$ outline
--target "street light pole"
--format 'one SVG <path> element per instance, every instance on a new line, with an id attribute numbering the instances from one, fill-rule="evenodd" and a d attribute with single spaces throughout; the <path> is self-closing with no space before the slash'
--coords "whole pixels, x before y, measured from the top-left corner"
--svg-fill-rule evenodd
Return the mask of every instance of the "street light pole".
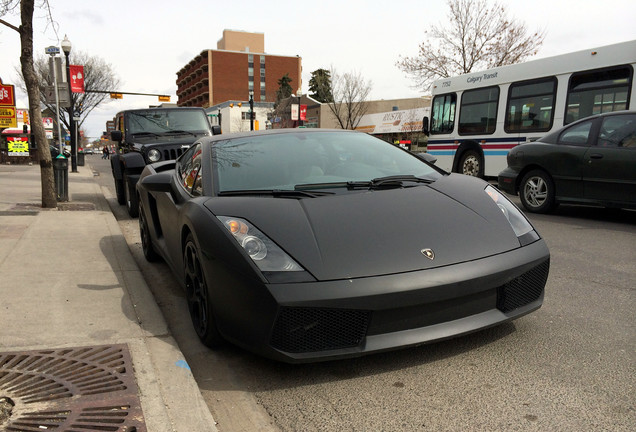
<path id="1" fill-rule="evenodd" d="M 251 90 L 249 94 L 250 100 L 249 98 L 250 112 L 250 131 L 253 131 L 254 129 L 254 108 L 253 93 Z"/>
<path id="2" fill-rule="evenodd" d="M 302 93 L 300 88 L 299 88 L 297 93 L 298 99 L 298 127 L 302 126 L 303 124 L 303 123 L 301 119 L 301 99 Z"/>
<path id="3" fill-rule="evenodd" d="M 70 106 L 68 109 L 69 119 L 69 129 L 71 148 L 71 168 L 73 173 L 77 173 L 77 143 L 75 130 L 76 126 L 74 118 L 74 104 L 71 85 L 70 66 L 69 57 L 72 45 L 65 34 L 65 37 L 61 44 L 62 49 L 65 55 L 66 63 L 66 69 Z"/>

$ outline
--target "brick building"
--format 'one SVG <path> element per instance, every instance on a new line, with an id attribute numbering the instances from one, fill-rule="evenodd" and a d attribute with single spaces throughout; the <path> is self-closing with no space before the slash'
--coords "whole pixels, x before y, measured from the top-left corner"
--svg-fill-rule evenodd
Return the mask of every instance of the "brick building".
<path id="1" fill-rule="evenodd" d="M 216 50 L 204 50 L 177 72 L 177 88 L 178 106 L 198 106 L 206 108 L 231 100 L 248 100 L 251 91 L 254 96 L 254 101 L 265 102 L 275 102 L 278 88 L 278 80 L 287 73 L 292 80 L 291 85 L 294 90 L 301 87 L 302 58 L 298 56 L 286 56 L 266 54 L 264 48 L 264 34 L 229 30 L 224 30 L 222 39 L 218 41 Z"/>

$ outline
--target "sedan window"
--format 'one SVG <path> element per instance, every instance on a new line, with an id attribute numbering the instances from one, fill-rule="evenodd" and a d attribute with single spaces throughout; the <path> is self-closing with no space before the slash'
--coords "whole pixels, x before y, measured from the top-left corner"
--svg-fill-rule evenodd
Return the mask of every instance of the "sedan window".
<path id="1" fill-rule="evenodd" d="M 636 115 L 630 114 L 632 115 L 618 115 L 605 118 L 602 123 L 597 145 L 603 147 L 615 147 L 636 148 Z"/>
<path id="2" fill-rule="evenodd" d="M 592 121 L 588 121 L 586 122 L 580 123 L 567 129 L 560 134 L 558 141 L 559 144 L 570 145 L 576 145 L 583 146 L 587 144 L 588 142 L 590 131 L 591 131 Z"/>

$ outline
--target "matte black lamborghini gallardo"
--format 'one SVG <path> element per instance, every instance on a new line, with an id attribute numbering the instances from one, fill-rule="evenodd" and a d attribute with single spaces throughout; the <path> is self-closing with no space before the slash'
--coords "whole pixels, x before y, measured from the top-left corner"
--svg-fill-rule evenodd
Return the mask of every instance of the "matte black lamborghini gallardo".
<path id="1" fill-rule="evenodd" d="M 150 261 L 162 256 L 185 287 L 192 322 L 202 342 L 213 348 L 225 340 L 274 359 L 295 362 L 333 359 L 422 344 L 463 334 L 506 322 L 540 308 L 549 269 L 549 252 L 543 240 L 520 211 L 496 189 L 480 179 L 444 172 L 406 151 L 368 135 L 351 131 L 288 129 L 211 137 L 198 141 L 176 161 L 147 165 L 137 186 L 140 199 L 140 223 L 143 251 Z"/>

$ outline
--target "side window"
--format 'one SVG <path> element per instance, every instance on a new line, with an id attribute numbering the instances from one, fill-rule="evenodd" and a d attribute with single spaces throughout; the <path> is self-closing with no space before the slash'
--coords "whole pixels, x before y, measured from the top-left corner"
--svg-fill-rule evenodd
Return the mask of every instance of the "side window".
<path id="1" fill-rule="evenodd" d="M 624 115 L 612 116 L 604 118 L 599 133 L 597 145 L 603 147 L 619 147 L 636 149 L 636 115 L 632 114 Z"/>
<path id="2" fill-rule="evenodd" d="M 557 88 L 557 80 L 553 77 L 527 82 L 515 83 L 511 84 L 509 91 L 507 112 L 505 122 L 505 131 L 510 133 L 521 132 L 534 132 L 547 131 L 551 128 L 554 114 L 555 96 Z"/>
<path id="3" fill-rule="evenodd" d="M 626 110 L 630 95 L 631 84 L 633 77 L 633 70 L 630 65 L 605 69 L 581 72 L 572 75 L 569 82 L 565 118 L 565 125 L 579 119 L 596 114 L 621 110 Z"/>
<path id="4" fill-rule="evenodd" d="M 200 156 L 200 144 L 195 144 L 180 157 L 177 169 L 181 184 L 188 192 L 192 193 L 192 191 L 201 161 Z"/>
<path id="5" fill-rule="evenodd" d="M 457 98 L 455 93 L 450 94 L 435 96 L 432 105 L 431 121 L 430 134 L 436 134 L 451 133 L 454 128 L 455 111 Z"/>
<path id="6" fill-rule="evenodd" d="M 558 139 L 558 144 L 568 145 L 585 146 L 587 145 L 593 121 L 587 121 L 571 127 L 562 132 Z"/>
<path id="7" fill-rule="evenodd" d="M 459 134 L 491 134 L 495 132 L 497 109 L 499 97 L 499 87 L 491 87 L 475 90 L 465 91 L 462 95 L 459 118 L 459 125 L 458 130 Z"/>

